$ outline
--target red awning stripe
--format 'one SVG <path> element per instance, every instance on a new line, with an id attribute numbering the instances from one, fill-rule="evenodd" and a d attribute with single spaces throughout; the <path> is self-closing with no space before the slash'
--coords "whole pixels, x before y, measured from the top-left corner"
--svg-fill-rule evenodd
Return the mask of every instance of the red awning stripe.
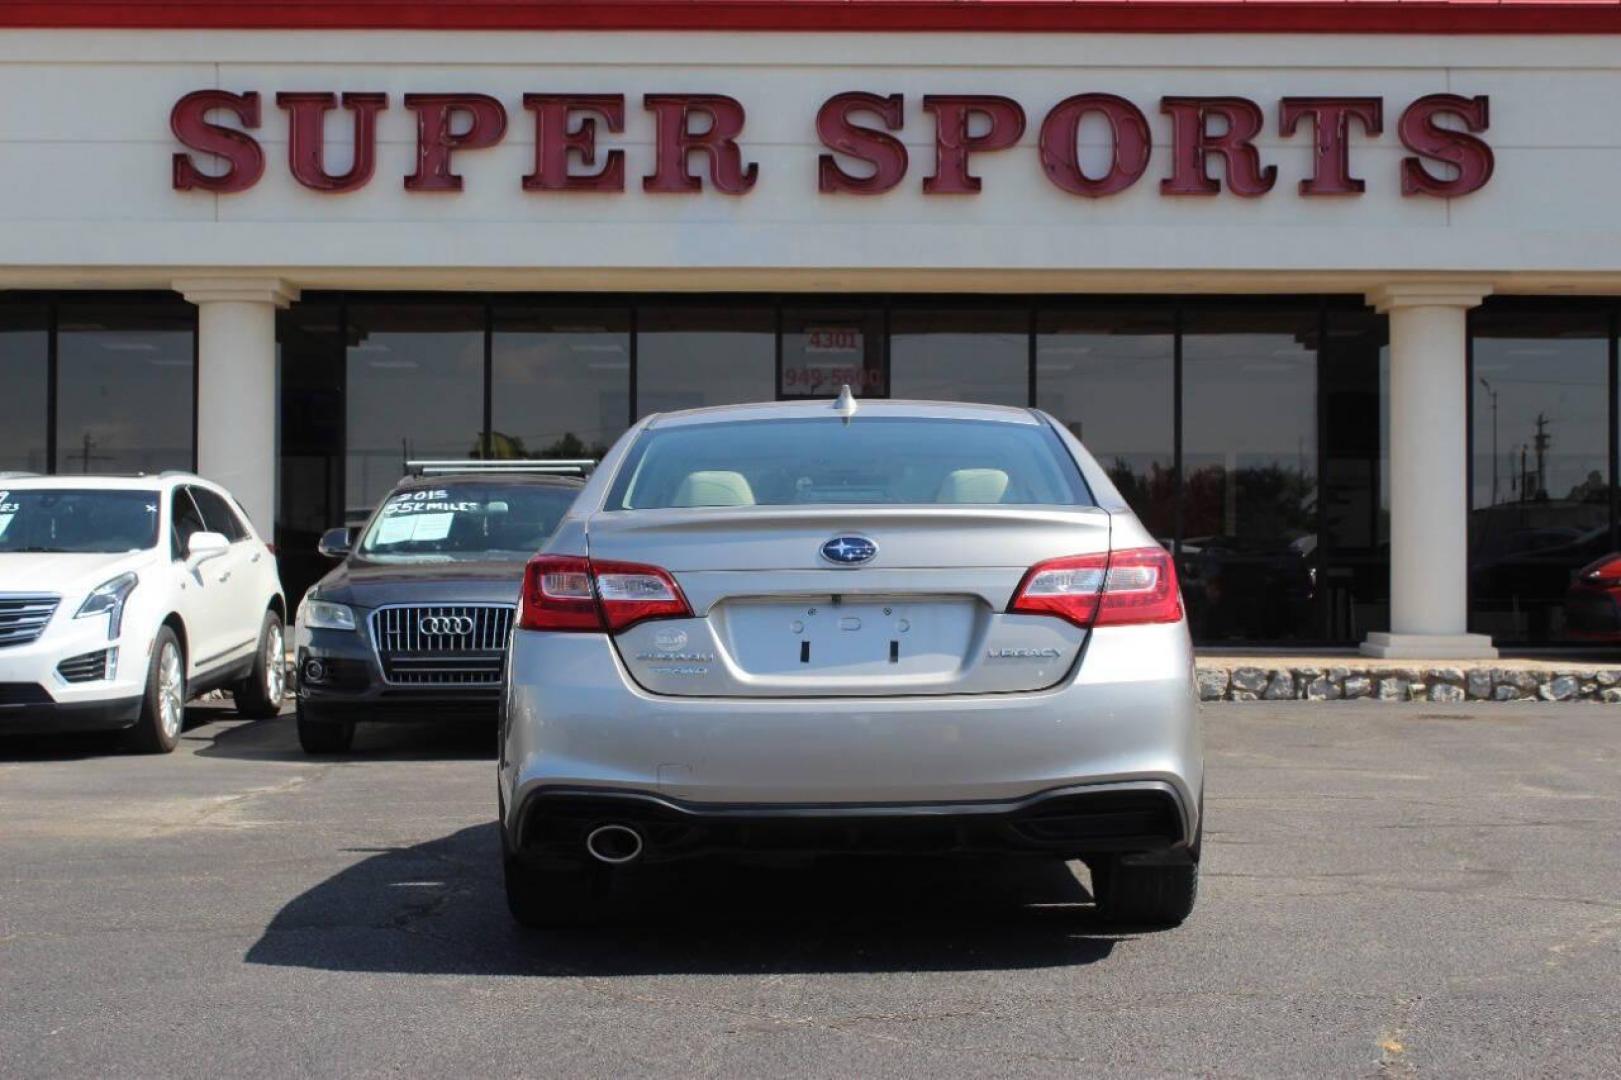
<path id="1" fill-rule="evenodd" d="M 617 30 L 719 31 L 896 31 L 1200 33 L 1518 34 L 1621 34 L 1621 0 L 1147 0 L 165 0 L 13 0 L 0 4 L 0 28 L 186 29 Z"/>

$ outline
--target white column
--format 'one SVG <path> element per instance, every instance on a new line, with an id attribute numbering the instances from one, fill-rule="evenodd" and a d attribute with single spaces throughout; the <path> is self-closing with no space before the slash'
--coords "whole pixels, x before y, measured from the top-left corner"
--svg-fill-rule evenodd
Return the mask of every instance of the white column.
<path id="1" fill-rule="evenodd" d="M 218 277 L 176 280 L 172 287 L 198 307 L 197 456 L 199 474 L 229 489 L 237 498 L 266 542 L 273 538 L 277 469 L 277 421 L 279 408 L 277 379 L 276 312 L 297 298 L 297 290 L 278 278 Z"/>
<path id="2" fill-rule="evenodd" d="M 1370 634 L 1360 649 L 1369 656 L 1412 659 L 1494 658 L 1497 654 L 1488 635 L 1468 634 L 1468 551 L 1466 315 L 1491 291 L 1486 285 L 1418 282 L 1388 285 L 1369 294 L 1370 303 L 1389 316 L 1390 420 L 1389 444 L 1391 564 L 1391 632 Z"/>

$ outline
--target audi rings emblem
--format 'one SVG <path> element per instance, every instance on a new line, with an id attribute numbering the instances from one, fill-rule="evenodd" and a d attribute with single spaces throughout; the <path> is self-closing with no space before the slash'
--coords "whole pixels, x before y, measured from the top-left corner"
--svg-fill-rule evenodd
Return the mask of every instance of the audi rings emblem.
<path id="1" fill-rule="evenodd" d="M 428 616 L 421 619 L 418 624 L 419 631 L 425 635 L 446 636 L 466 636 L 472 634 L 475 625 L 472 616 Z"/>

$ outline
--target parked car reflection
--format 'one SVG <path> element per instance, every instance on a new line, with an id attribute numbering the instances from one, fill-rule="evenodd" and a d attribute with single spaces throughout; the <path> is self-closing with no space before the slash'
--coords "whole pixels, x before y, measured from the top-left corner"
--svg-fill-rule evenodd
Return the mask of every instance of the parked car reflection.
<path id="1" fill-rule="evenodd" d="M 1550 642 L 1571 636 L 1570 605 L 1566 595 L 1578 571 L 1612 550 L 1613 542 L 1607 525 L 1582 529 L 1564 526 L 1541 526 L 1487 535 L 1471 560 L 1470 589 L 1477 620 L 1486 620 L 1481 628 L 1506 641 Z"/>
<path id="2" fill-rule="evenodd" d="M 1621 644 L 1621 553 L 1611 552 L 1583 567 L 1570 581 L 1564 600 L 1565 636 L 1573 640 Z"/>
<path id="3" fill-rule="evenodd" d="M 1213 535 L 1186 539 L 1181 547 L 1178 567 L 1195 636 L 1204 641 L 1296 638 L 1308 627 L 1316 588 L 1315 535 L 1287 539 Z"/>

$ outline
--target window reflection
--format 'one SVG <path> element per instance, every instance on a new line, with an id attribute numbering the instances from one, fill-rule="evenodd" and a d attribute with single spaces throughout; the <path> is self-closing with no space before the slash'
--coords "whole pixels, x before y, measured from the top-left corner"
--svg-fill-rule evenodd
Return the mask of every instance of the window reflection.
<path id="1" fill-rule="evenodd" d="M 348 310 L 346 519 L 364 516 L 403 474 L 405 461 L 413 459 L 466 459 L 479 453 L 483 426 L 484 312 L 482 306 L 403 303 L 394 305 L 354 305 Z"/>
<path id="2" fill-rule="evenodd" d="M 1028 405 L 1029 321 L 1025 310 L 895 310 L 890 323 L 890 392 L 893 397 L 929 400 L 978 402 L 1019 406 Z"/>
<path id="3" fill-rule="evenodd" d="M 1317 310 L 1270 311 L 1227 307 L 1188 312 L 1183 339 L 1184 492 L 1182 558 L 1185 592 L 1194 635 L 1202 640 L 1285 639 L 1311 634 L 1317 538 Z"/>
<path id="4" fill-rule="evenodd" d="M 1044 311 L 1037 317 L 1037 406 L 1055 416 L 1082 440 L 1147 527 L 1169 548 L 1173 543 L 1175 527 L 1174 416 L 1174 356 L 1173 313 L 1168 304 L 1143 307 L 1110 306 L 1093 311 Z"/>
<path id="5" fill-rule="evenodd" d="M 193 467 L 195 309 L 176 298 L 100 303 L 64 302 L 59 309 L 58 349 L 57 472 L 65 473 L 150 472 Z"/>
<path id="6" fill-rule="evenodd" d="M 772 309 L 655 307 L 640 309 L 637 314 L 637 415 L 706 406 L 774 400 L 775 396 L 775 318 Z"/>
<path id="7" fill-rule="evenodd" d="M 1473 477 L 1470 528 L 1471 629 L 1504 642 L 1544 643 L 1565 637 L 1565 594 L 1573 572 L 1612 549 L 1609 525 L 1608 319 L 1604 312 L 1577 309 L 1551 310 L 1508 303 L 1489 304 L 1472 319 L 1472 423 Z"/>
<path id="8" fill-rule="evenodd" d="M 0 469 L 45 473 L 50 469 L 47 449 L 48 311 L 44 305 L 4 305 L 0 306 L 0 387 L 4 388 L 0 395 Z"/>
<path id="9" fill-rule="evenodd" d="M 629 311 L 584 307 L 562 310 L 511 307 L 497 307 L 494 317 L 492 387 L 492 456 L 506 458 L 600 458 L 627 426 L 629 414 L 630 354 Z"/>

